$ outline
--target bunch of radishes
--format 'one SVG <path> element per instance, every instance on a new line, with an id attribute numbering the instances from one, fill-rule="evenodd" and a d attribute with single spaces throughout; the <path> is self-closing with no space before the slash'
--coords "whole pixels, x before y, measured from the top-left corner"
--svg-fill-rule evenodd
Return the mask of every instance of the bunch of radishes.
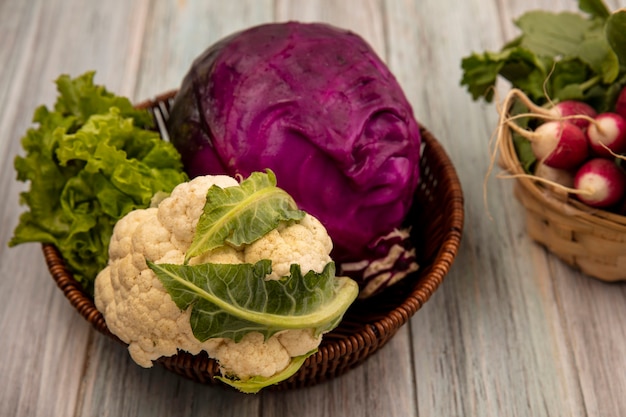
<path id="1" fill-rule="evenodd" d="M 535 175 L 549 182 L 558 184 L 588 206 L 610 210 L 626 200 L 626 174 L 620 162 L 626 158 L 626 86 L 621 92 L 612 111 L 600 113 L 586 103 L 570 100 L 561 102 L 548 109 L 535 105 L 519 90 L 513 91 L 513 96 L 522 100 L 531 112 L 525 116 L 534 116 L 539 124 L 534 130 L 523 129 L 514 122 L 512 118 L 508 120 L 508 126 L 529 140 L 531 144 L 531 149 L 537 160 Z"/>

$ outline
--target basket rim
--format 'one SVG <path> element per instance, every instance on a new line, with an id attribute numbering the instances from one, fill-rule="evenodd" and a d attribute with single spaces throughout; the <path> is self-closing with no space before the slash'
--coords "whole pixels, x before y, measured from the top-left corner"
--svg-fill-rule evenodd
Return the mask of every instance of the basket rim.
<path id="1" fill-rule="evenodd" d="M 626 232 L 626 217 L 606 210 L 590 207 L 570 196 L 560 197 L 540 185 L 538 181 L 528 177 L 517 155 L 510 127 L 506 127 L 502 116 L 498 122 L 501 124 L 497 140 L 500 153 L 499 164 L 512 175 L 520 175 L 515 179 L 522 188 L 536 199 L 542 202 L 551 210 L 575 217 L 585 224 L 596 227 L 601 227 Z M 509 113 L 503 111 L 503 116 Z"/>
<path id="2" fill-rule="evenodd" d="M 370 322 L 362 328 L 345 338 L 343 345 L 356 346 L 360 349 L 378 349 L 426 303 L 440 285 L 453 264 L 461 242 L 464 223 L 464 197 L 459 178 L 452 163 L 443 147 L 425 126 L 419 125 L 423 145 L 429 147 L 436 156 L 438 161 L 444 168 L 445 176 L 439 179 L 447 191 L 446 205 L 449 216 L 444 222 L 442 243 L 435 253 L 430 264 L 421 266 L 410 278 L 415 281 L 403 301 L 384 316 Z M 72 276 L 58 250 L 53 244 L 43 243 L 42 249 L 47 266 L 52 277 L 72 306 L 98 331 L 116 340 L 124 346 L 128 346 L 109 330 L 102 314 L 97 310 L 93 299 Z M 303 376 L 299 375 L 307 365 L 322 363 L 323 358 L 343 356 L 342 347 L 334 341 L 325 340 L 320 346 L 317 352 L 308 358 L 302 367 L 293 377 L 276 385 L 280 386 Z M 178 90 L 171 90 L 136 104 L 137 108 L 148 108 L 161 105 L 164 101 L 172 100 Z M 197 357 L 180 350 L 176 355 L 158 360 L 166 365 L 182 358 Z M 377 299 L 373 297 L 364 301 Z M 209 362 L 215 360 L 208 358 Z"/>

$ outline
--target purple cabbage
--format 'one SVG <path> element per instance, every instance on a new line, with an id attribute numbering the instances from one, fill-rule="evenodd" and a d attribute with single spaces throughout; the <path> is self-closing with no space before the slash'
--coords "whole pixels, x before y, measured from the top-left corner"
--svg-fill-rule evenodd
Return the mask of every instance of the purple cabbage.
<path id="1" fill-rule="evenodd" d="M 210 47 L 196 59 L 183 81 L 172 107 L 168 125 L 170 140 L 181 153 L 187 173 L 191 176 L 222 173 L 245 177 L 256 171 L 274 170 L 279 186 L 291 194 L 301 208 L 318 218 L 326 227 L 334 243 L 333 257 L 340 264 L 360 265 L 358 261 L 386 257 L 391 246 L 384 237 L 401 227 L 410 207 L 419 178 L 420 131 L 411 107 L 395 78 L 369 45 L 356 34 L 324 24 L 289 22 L 260 25 L 229 36 Z"/>

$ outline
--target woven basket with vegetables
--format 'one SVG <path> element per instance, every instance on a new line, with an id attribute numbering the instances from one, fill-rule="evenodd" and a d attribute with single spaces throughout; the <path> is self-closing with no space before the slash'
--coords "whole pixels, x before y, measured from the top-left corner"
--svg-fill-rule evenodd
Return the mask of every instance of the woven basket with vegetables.
<path id="1" fill-rule="evenodd" d="M 564 261 L 590 276 L 606 281 L 626 280 L 626 117 L 626 9 L 611 12 L 600 0 L 580 0 L 578 13 L 570 12 L 554 13 L 540 10 L 527 12 L 514 22 L 521 30 L 519 37 L 505 45 L 500 51 L 474 54 L 463 59 L 462 66 L 464 72 L 462 82 L 475 99 L 493 100 L 496 82 L 499 75 L 511 83 L 512 88 L 498 107 L 499 117 L 494 153 L 499 152 L 499 164 L 516 180 L 514 194 L 525 208 L 527 229 L 530 236 Z"/>
<path id="2" fill-rule="evenodd" d="M 93 83 L 93 72 L 73 79 L 62 75 L 57 81 L 59 95 L 54 108 L 40 107 L 34 117 L 39 126 L 29 130 L 22 141 L 26 155 L 15 158 L 18 179 L 30 182 L 31 188 L 20 196 L 30 209 L 22 215 L 10 245 L 41 241 L 50 273 L 71 303 L 95 328 L 124 344 L 137 365 L 149 368 L 154 362 L 195 381 L 233 387 L 245 393 L 308 386 L 339 375 L 358 365 L 384 345 L 428 299 L 442 281 L 458 251 L 463 223 L 463 196 L 454 168 L 433 135 L 417 122 L 395 78 L 360 37 L 329 25 L 290 23 L 257 26 L 221 40 L 199 56 L 178 89 L 136 106 Z"/>

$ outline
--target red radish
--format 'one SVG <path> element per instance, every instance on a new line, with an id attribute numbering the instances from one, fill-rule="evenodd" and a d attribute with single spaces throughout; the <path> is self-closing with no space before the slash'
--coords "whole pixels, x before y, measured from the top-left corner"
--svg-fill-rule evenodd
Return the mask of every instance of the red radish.
<path id="1" fill-rule="evenodd" d="M 595 122 L 590 124 L 586 132 L 590 147 L 595 154 L 601 156 L 611 156 L 611 152 L 618 154 L 626 151 L 626 121 L 623 117 L 616 113 L 608 112 L 599 114 L 594 118 Z"/>
<path id="2" fill-rule="evenodd" d="M 542 124 L 533 131 L 525 130 L 513 123 L 509 123 L 510 127 L 531 141 L 531 148 L 536 158 L 544 164 L 553 168 L 564 169 L 575 169 L 587 159 L 589 154 L 589 148 L 587 139 L 583 131 L 575 125 L 564 121 L 549 121 Z"/>
<path id="3" fill-rule="evenodd" d="M 584 102 L 573 100 L 567 100 L 560 102 L 550 109 L 551 114 L 557 117 L 563 117 L 581 115 L 587 116 L 590 118 L 594 118 L 597 114 L 594 108 Z M 566 120 L 578 126 L 579 128 L 584 129 L 590 124 L 590 120 L 587 118 L 570 118 Z"/>
<path id="4" fill-rule="evenodd" d="M 626 87 L 623 87 L 617 99 L 615 106 L 615 113 L 619 114 L 621 116 L 625 119 L 626 119 Z"/>
<path id="5" fill-rule="evenodd" d="M 623 198 L 626 191 L 626 176 L 614 161 L 606 158 L 593 158 L 581 166 L 577 172 L 575 178 L 575 188 L 582 192 L 576 196 L 582 202 L 592 207 L 601 208 L 605 208 L 616 204 Z"/>
<path id="6" fill-rule="evenodd" d="M 589 124 L 591 119 L 597 115 L 596 109 L 584 102 L 575 100 L 565 100 L 554 105 L 550 109 L 534 104 L 524 92 L 518 89 L 512 89 L 507 96 L 506 101 L 515 98 L 519 99 L 528 109 L 532 113 L 538 116 L 552 120 L 565 120 L 579 127 L 584 130 Z M 582 116 L 580 117 L 570 117 L 572 116 Z"/>

